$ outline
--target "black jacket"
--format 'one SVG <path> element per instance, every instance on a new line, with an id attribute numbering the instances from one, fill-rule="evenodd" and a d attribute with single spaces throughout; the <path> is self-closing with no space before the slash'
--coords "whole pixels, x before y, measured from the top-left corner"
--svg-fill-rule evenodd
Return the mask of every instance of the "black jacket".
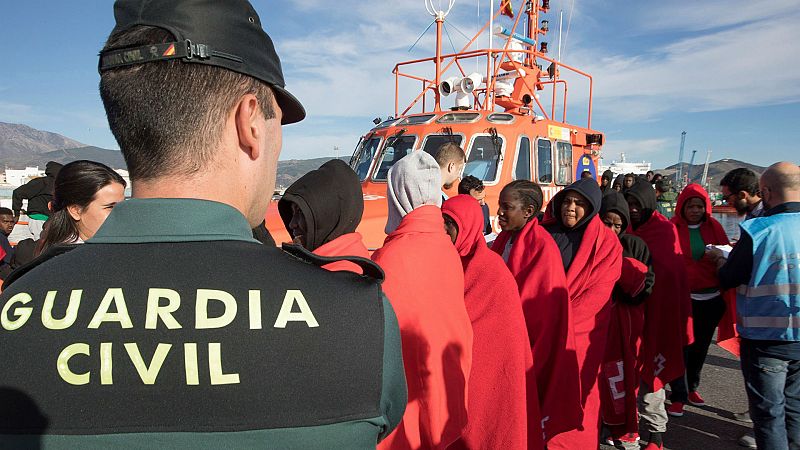
<path id="1" fill-rule="evenodd" d="M 19 216 L 24 198 L 28 200 L 27 214 L 41 214 L 50 216 L 48 204 L 53 199 L 54 182 L 56 177 L 62 166 L 62 165 L 53 161 L 46 163 L 45 177 L 35 179 L 15 189 L 12 195 L 12 209 L 15 215 Z"/>
<path id="2" fill-rule="evenodd" d="M 545 225 L 545 229 L 549 232 L 560 249 L 565 271 L 569 268 L 573 259 L 577 253 L 581 243 L 586 226 L 593 217 L 598 214 L 601 205 L 602 193 L 595 179 L 586 179 L 578 180 L 555 195 L 551 201 L 552 207 L 551 212 L 556 219 L 554 223 Z M 561 216 L 560 209 L 564 198 L 569 191 L 574 191 L 586 198 L 589 204 L 584 216 L 574 227 L 568 228 L 561 223 Z"/>

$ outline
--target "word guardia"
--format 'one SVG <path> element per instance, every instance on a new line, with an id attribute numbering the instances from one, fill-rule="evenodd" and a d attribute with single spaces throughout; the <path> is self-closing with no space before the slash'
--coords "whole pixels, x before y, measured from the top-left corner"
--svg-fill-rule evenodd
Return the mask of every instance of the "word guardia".
<path id="1" fill-rule="evenodd" d="M 209 329 L 222 328 L 232 323 L 237 315 L 238 303 L 231 293 L 219 290 L 197 289 L 193 329 Z M 151 287 L 148 291 L 144 329 L 179 329 L 184 327 L 172 314 L 180 308 L 181 301 L 180 294 L 175 290 Z M 86 328 L 95 329 L 113 323 L 125 330 L 134 327 L 127 306 L 122 288 L 108 288 Z M 272 328 L 286 328 L 289 322 L 303 322 L 310 328 L 318 327 L 319 324 L 300 290 L 287 290 Z M 42 305 L 40 317 L 43 327 L 52 330 L 62 330 L 72 327 L 78 319 L 83 290 L 71 290 L 64 318 L 54 318 L 52 311 L 59 291 L 47 291 Z M 123 347 L 144 384 L 154 384 L 160 369 L 170 352 L 172 344 L 159 343 L 149 364 L 145 363 L 137 343 L 125 343 Z M 7 331 L 19 330 L 33 318 L 33 307 L 27 306 L 33 299 L 29 293 L 19 292 L 7 300 L 0 313 L 0 326 Z M 92 373 L 75 373 L 70 369 L 69 360 L 76 355 L 91 356 L 91 347 L 85 343 L 73 343 L 62 350 L 57 359 L 56 365 L 59 375 L 65 382 L 75 385 L 89 384 Z M 222 369 L 221 343 L 208 343 L 208 365 L 211 384 L 230 384 L 239 383 L 239 373 L 225 374 Z M 199 385 L 199 371 L 197 343 L 183 343 L 186 385 Z M 104 342 L 99 345 L 100 384 L 113 384 L 112 359 L 113 343 Z M 260 290 L 249 290 L 248 295 L 248 320 L 250 329 L 263 329 Z M 208 315 L 209 302 L 218 302 L 222 304 L 223 313 L 215 318 Z"/>

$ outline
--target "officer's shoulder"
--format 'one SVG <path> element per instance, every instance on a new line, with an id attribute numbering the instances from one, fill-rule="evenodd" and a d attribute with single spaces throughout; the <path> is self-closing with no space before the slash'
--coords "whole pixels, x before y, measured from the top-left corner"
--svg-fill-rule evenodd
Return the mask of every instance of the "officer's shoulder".
<path id="1" fill-rule="evenodd" d="M 347 261 L 359 266 L 362 270 L 364 277 L 381 282 L 385 279 L 385 275 L 381 267 L 369 259 L 356 256 L 342 256 L 334 257 L 322 256 L 315 254 L 299 245 L 293 244 L 283 244 L 281 248 L 284 254 L 303 263 L 319 267 L 339 261 Z"/>

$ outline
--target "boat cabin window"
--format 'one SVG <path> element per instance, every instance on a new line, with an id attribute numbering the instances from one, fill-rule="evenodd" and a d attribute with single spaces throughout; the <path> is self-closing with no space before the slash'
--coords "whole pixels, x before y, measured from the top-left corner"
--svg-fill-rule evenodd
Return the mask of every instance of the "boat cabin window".
<path id="1" fill-rule="evenodd" d="M 445 143 L 452 142 L 461 147 L 463 140 L 463 136 L 459 134 L 446 134 L 444 135 L 430 135 L 426 137 L 425 142 L 423 146 L 423 150 L 435 157 L 440 147 Z"/>
<path id="2" fill-rule="evenodd" d="M 556 160 L 558 169 L 556 180 L 556 184 L 565 185 L 570 185 L 573 181 L 573 169 L 572 146 L 570 143 L 564 142 L 557 142 L 556 146 L 557 150 L 557 156 Z"/>
<path id="3" fill-rule="evenodd" d="M 499 136 L 495 138 L 489 135 L 478 135 L 474 137 L 468 154 L 468 158 L 463 173 L 462 177 L 471 175 L 481 180 L 490 182 L 495 181 L 497 174 L 502 154 L 503 138 Z"/>
<path id="4" fill-rule="evenodd" d="M 399 121 L 395 126 L 401 126 L 410 125 L 423 124 L 428 122 L 435 117 L 435 114 L 426 114 L 428 115 L 423 115 L 407 117 Z"/>
<path id="5" fill-rule="evenodd" d="M 376 130 L 386 128 L 390 126 L 395 122 L 398 120 L 394 118 L 390 118 L 382 122 L 373 128 L 373 130 Z"/>
<path id="6" fill-rule="evenodd" d="M 474 112 L 467 113 L 448 113 L 441 116 L 437 121 L 437 123 L 469 123 L 477 121 L 480 117 L 480 113 Z"/>
<path id="7" fill-rule="evenodd" d="M 530 138 L 521 135 L 517 152 L 516 161 L 513 180 L 531 180 L 531 147 Z"/>
<path id="8" fill-rule="evenodd" d="M 503 123 L 512 123 L 514 120 L 514 115 L 507 113 L 491 113 L 487 118 L 488 122 Z"/>
<path id="9" fill-rule="evenodd" d="M 539 139 L 537 142 L 536 157 L 537 155 L 537 179 L 540 184 L 549 184 L 553 182 L 552 159 L 552 142 L 546 139 Z"/>
<path id="10" fill-rule="evenodd" d="M 411 135 L 407 136 L 401 136 L 396 138 L 392 137 L 387 138 L 386 143 L 382 152 L 381 157 L 376 170 L 373 176 L 373 180 L 378 180 L 383 181 L 387 180 L 389 169 L 398 161 L 412 151 L 414 144 L 416 140 L 416 136 Z"/>
<path id="11" fill-rule="evenodd" d="M 359 177 L 360 181 L 364 181 L 368 174 L 373 160 L 381 141 L 381 137 L 372 137 L 372 138 L 363 142 L 361 147 L 356 156 L 356 158 L 352 166 L 353 169 Z"/>

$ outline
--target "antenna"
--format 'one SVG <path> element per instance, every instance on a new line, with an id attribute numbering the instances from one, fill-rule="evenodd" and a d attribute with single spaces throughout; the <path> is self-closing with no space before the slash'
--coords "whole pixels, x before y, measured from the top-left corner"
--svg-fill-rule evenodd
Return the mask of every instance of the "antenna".
<path id="1" fill-rule="evenodd" d="M 687 133 L 684 130 L 681 134 L 681 141 L 679 153 L 678 168 L 676 174 L 676 178 L 675 180 L 676 186 L 679 186 L 682 180 L 682 172 L 683 166 L 684 150 L 685 138 Z"/>
<path id="2" fill-rule="evenodd" d="M 426 10 L 435 18 L 436 28 L 436 47 L 435 70 L 436 70 L 434 84 L 435 82 L 436 89 L 434 89 L 435 101 L 434 111 L 441 111 L 441 96 L 438 90 L 438 87 L 441 82 L 441 65 L 442 59 L 441 52 L 442 30 L 445 18 L 450 12 L 456 0 L 448 0 L 448 7 L 446 11 L 439 9 L 437 10 L 433 0 L 426 0 L 425 2 Z M 441 0 L 438 3 L 441 8 Z"/>

